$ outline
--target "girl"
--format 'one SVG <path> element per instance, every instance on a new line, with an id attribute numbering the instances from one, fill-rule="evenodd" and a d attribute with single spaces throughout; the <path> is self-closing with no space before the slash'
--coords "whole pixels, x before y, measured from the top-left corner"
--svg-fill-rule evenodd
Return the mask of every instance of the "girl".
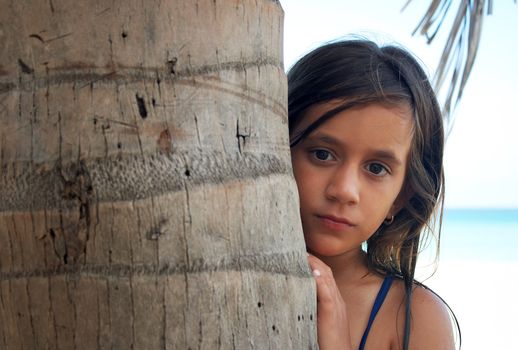
<path id="1" fill-rule="evenodd" d="M 316 280 L 318 307 L 318 340 L 320 349 L 454 349 L 453 332 L 448 310 L 442 300 L 432 292 L 414 281 L 414 272 L 422 235 L 433 228 L 431 220 L 436 209 L 442 210 L 443 170 L 442 162 L 444 137 L 441 113 L 434 93 L 425 74 L 413 57 L 402 49 L 392 46 L 380 47 L 369 41 L 353 40 L 328 44 L 313 51 L 298 61 L 288 73 L 288 87 L 289 123 L 293 169 L 299 192 L 301 219 L 311 267 Z"/>

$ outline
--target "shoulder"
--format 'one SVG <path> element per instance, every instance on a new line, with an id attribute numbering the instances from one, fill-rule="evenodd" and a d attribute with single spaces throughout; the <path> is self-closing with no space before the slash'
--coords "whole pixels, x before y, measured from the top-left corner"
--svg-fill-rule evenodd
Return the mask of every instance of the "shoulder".
<path id="1" fill-rule="evenodd" d="M 410 341 L 412 348 L 421 349 L 455 349 L 454 340 L 452 316 L 445 302 L 436 294 L 427 288 L 416 284 L 413 290 L 411 305 L 411 317 L 412 321 L 411 326 Z"/>
<path id="2" fill-rule="evenodd" d="M 455 349 L 454 328 L 451 313 L 443 300 L 432 291 L 421 285 L 415 284 L 412 293 L 412 297 L 410 309 L 410 349 L 428 350 L 437 349 L 446 350 Z M 401 349 L 403 344 L 406 314 L 405 302 L 406 298 L 405 286 L 402 280 L 396 278 L 389 293 L 385 316 L 383 320 L 386 326 L 396 318 L 395 326 L 392 330 L 390 337 L 390 349 Z"/>

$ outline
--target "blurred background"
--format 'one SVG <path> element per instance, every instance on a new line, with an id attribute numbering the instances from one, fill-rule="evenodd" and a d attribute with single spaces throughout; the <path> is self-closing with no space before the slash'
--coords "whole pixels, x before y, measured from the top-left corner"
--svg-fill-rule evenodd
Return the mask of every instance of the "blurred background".
<path id="1" fill-rule="evenodd" d="M 427 249 L 422 257 L 415 277 L 432 288 L 448 302 L 458 319 L 461 328 L 463 349 L 518 349 L 518 337 L 514 335 L 518 310 L 518 129 L 518 48 L 518 5 L 512 0 L 493 2 L 492 15 L 484 15 L 479 48 L 470 76 L 460 101 L 452 114 L 453 124 L 447 140 L 445 153 L 446 195 L 439 261 L 437 267 L 433 261 L 433 249 Z M 362 1 L 338 0 L 280 0 L 285 12 L 284 39 L 284 61 L 286 71 L 302 55 L 326 42 L 358 34 L 381 44 L 399 43 L 416 55 L 431 78 L 436 71 L 460 0 L 451 0 L 451 10 L 433 42 L 429 46 L 425 37 L 413 32 L 426 12 L 431 1 L 413 1 L 401 12 L 407 1 L 366 0 Z"/>

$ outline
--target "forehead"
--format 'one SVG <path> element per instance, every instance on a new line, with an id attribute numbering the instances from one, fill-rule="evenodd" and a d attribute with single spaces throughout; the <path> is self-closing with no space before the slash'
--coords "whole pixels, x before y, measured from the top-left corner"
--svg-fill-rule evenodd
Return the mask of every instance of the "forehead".
<path id="1" fill-rule="evenodd" d="M 333 139 L 351 149 L 353 148 L 366 150 L 375 149 L 387 149 L 396 151 L 396 147 L 401 152 L 406 153 L 410 148 L 413 137 L 413 120 L 411 108 L 403 104 L 398 106 L 374 103 L 352 108 L 336 113 L 313 131 L 306 137 L 310 138 Z M 336 102 L 329 102 L 312 106 L 306 112 L 295 132 L 300 133 L 317 121 L 326 113 L 341 105 Z"/>
<path id="2" fill-rule="evenodd" d="M 414 123 L 413 112 L 409 104 L 403 102 L 399 104 L 376 102 L 368 104 L 351 107 L 332 116 L 320 126 L 322 126 L 328 123 L 338 116 L 349 115 L 378 116 L 378 118 L 370 118 L 377 120 L 377 124 L 388 124 L 395 123 L 405 125 L 410 125 L 413 132 Z M 310 106 L 304 113 L 293 131 L 296 132 L 301 132 L 316 122 L 326 113 L 346 104 L 348 102 L 341 100 L 335 100 L 321 103 Z M 368 122 L 374 123 L 373 119 Z M 386 116 L 389 118 L 382 118 Z"/>

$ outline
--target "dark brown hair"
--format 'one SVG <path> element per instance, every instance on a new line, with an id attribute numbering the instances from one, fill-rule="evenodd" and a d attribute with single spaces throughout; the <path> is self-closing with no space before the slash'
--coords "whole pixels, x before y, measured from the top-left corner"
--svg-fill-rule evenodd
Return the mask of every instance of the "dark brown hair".
<path id="1" fill-rule="evenodd" d="M 402 206 L 391 225 L 382 224 L 367 242 L 368 267 L 383 274 L 394 274 L 404 280 L 406 292 L 406 314 L 403 347 L 407 350 L 410 330 L 410 304 L 416 263 L 420 244 L 433 229 L 436 209 L 442 215 L 443 190 L 444 186 L 443 165 L 444 131 L 442 115 L 434 92 L 425 73 L 415 58 L 404 49 L 394 46 L 381 47 L 368 40 L 350 40 L 330 43 L 316 49 L 300 59 L 288 72 L 288 105 L 290 134 L 292 147 L 333 116 L 347 109 L 375 103 L 393 107 L 410 107 L 413 118 L 413 135 L 406 176 L 402 189 L 403 201 Z M 294 133 L 309 106 L 329 101 L 343 101 L 304 130 Z M 440 226 L 437 241 L 440 235 Z"/>

